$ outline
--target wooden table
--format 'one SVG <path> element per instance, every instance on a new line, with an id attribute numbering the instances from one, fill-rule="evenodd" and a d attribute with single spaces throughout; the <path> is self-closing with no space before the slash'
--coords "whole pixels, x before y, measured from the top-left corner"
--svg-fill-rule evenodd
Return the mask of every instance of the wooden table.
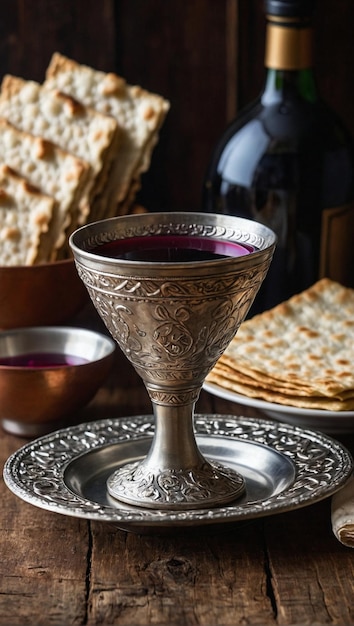
<path id="1" fill-rule="evenodd" d="M 179 626 L 257 625 L 354 624 L 354 551 L 341 545 L 333 535 L 330 520 L 330 499 L 295 511 L 246 522 L 224 525 L 221 529 L 201 528 L 185 529 L 169 535 L 140 535 L 123 531 L 108 523 L 83 520 L 45 511 L 24 502 L 11 493 L 1 480 L 0 547 L 0 625 L 94 625 L 99 624 Z M 123 356 L 118 352 L 115 371 L 91 403 L 76 418 L 78 422 L 100 418 L 151 413 L 150 402 L 141 382 Z M 258 415 L 255 411 L 220 400 L 203 391 L 197 406 L 198 412 Z M 25 439 L 1 433 L 0 452 L 2 466 L 9 455 L 25 443 Z M 354 453 L 354 437 L 340 438 Z"/>

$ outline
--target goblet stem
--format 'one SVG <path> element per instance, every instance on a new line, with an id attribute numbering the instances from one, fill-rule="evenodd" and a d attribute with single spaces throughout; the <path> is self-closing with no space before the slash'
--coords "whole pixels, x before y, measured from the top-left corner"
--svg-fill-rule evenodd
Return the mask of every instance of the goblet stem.
<path id="1" fill-rule="evenodd" d="M 153 402 L 155 421 L 155 433 L 149 453 L 143 461 L 126 465 L 112 474 L 107 481 L 107 487 L 111 496 L 131 504 L 149 508 L 180 509 L 208 508 L 229 502 L 239 497 L 244 490 L 245 485 L 243 477 L 237 472 L 214 461 L 205 459 L 198 447 L 193 429 L 194 403 L 183 405 L 161 405 Z"/>
<path id="2" fill-rule="evenodd" d="M 153 403 L 155 422 L 155 435 L 148 455 L 143 463 L 145 466 L 154 467 L 158 467 L 163 470 L 190 468 L 198 467 L 200 464 L 205 462 L 203 457 L 198 448 L 194 433 L 193 424 L 194 402 L 192 405 L 166 406 Z"/>

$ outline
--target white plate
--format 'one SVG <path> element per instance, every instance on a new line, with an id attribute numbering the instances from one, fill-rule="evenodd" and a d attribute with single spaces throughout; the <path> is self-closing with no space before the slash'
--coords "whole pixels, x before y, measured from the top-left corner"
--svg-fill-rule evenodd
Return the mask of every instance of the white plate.
<path id="1" fill-rule="evenodd" d="M 238 404 L 255 408 L 260 410 L 273 419 L 302 427 L 316 429 L 328 433 L 348 433 L 354 431 L 354 411 L 333 411 L 317 409 L 307 409 L 283 405 L 245 396 L 229 390 L 212 383 L 204 383 L 203 388 L 211 394 Z"/>

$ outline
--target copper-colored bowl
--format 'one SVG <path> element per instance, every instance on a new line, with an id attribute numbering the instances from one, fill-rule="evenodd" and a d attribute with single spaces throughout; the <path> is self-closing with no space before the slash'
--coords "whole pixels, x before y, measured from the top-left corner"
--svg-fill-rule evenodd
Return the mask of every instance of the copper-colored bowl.
<path id="1" fill-rule="evenodd" d="M 104 334 L 77 327 L 53 326 L 51 327 L 33 327 L 4 331 L 0 333 L 0 422 L 4 429 L 13 434 L 32 437 L 51 431 L 65 424 L 66 419 L 75 417 L 75 412 L 85 406 L 94 396 L 108 375 L 113 365 L 116 345 L 112 339 Z"/>
<path id="2" fill-rule="evenodd" d="M 51 263 L 31 266 L 0 266 L 0 329 L 6 329 L 36 325 L 52 325 L 64 323 L 70 320 L 89 300 L 87 292 L 77 274 L 74 261 L 71 259 Z"/>

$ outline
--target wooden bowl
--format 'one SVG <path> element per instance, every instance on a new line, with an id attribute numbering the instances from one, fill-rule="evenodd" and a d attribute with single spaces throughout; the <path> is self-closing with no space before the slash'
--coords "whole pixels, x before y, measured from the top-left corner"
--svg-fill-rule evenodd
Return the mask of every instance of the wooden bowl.
<path id="1" fill-rule="evenodd" d="M 68 321 L 90 300 L 85 288 L 77 273 L 74 260 L 70 259 L 46 264 L 30 266 L 18 266 L 0 267 L 0 328 L 5 329 L 30 326 L 53 325 L 64 323 Z"/>

